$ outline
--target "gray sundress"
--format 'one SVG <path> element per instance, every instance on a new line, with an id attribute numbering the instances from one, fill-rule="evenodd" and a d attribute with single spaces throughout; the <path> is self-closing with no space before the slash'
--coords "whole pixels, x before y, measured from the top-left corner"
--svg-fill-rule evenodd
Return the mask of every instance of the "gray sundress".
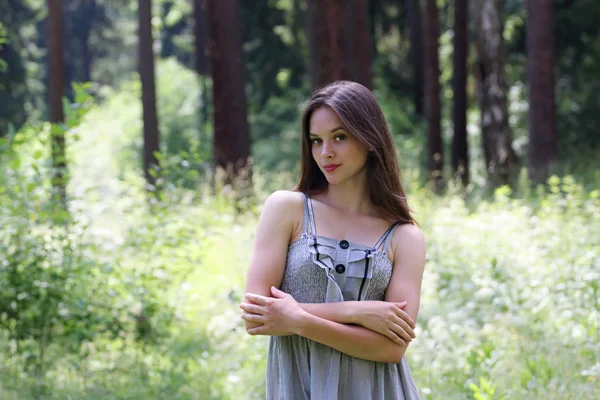
<path id="1" fill-rule="evenodd" d="M 370 361 L 353 357 L 311 340 L 297 335 L 271 337 L 267 357 L 266 392 L 267 400 L 335 400 L 409 400 L 420 399 L 406 359 L 397 364 Z M 301 238 L 289 246 L 284 275 L 280 287 L 282 291 L 291 294 L 299 303 L 314 303 L 368 300 L 384 300 L 386 289 L 391 277 L 392 265 L 386 254 L 393 232 L 398 225 L 394 224 L 387 230 L 374 247 L 370 247 L 346 241 L 317 235 L 315 225 L 311 199 L 304 195 L 303 232 Z"/>

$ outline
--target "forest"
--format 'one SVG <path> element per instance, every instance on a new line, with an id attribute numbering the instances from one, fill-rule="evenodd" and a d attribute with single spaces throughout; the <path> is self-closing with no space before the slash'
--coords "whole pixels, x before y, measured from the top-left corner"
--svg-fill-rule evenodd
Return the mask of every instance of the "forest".
<path id="1" fill-rule="evenodd" d="M 416 335 L 406 355 L 422 399 L 596 399 L 600 397 L 600 134 L 600 1 L 587 0 L 0 0 L 0 399 L 264 399 L 268 337 L 247 335 L 238 306 L 244 296 L 245 274 L 263 201 L 275 190 L 294 188 L 300 172 L 301 114 L 315 88 L 337 80 L 355 80 L 373 91 L 382 107 L 394 139 L 408 201 L 427 241 L 427 256 Z"/>

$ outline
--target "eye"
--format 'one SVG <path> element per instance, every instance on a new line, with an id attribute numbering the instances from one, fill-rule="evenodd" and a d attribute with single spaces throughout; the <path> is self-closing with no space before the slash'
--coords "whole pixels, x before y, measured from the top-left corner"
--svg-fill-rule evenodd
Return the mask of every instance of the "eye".
<path id="1" fill-rule="evenodd" d="M 340 135 L 336 135 L 334 139 L 338 141 L 341 141 L 346 139 L 348 137 L 344 134 L 338 134 Z"/>
<path id="2" fill-rule="evenodd" d="M 321 139 L 317 138 L 313 138 L 311 139 L 310 139 L 312 144 L 319 144 L 323 141 Z"/>

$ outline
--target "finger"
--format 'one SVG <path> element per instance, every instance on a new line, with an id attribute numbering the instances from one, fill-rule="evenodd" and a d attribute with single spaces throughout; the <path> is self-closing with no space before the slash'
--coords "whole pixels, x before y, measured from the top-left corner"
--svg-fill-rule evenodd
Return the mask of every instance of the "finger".
<path id="1" fill-rule="evenodd" d="M 404 320 L 396 316 L 393 321 L 398 326 L 405 331 L 410 335 L 411 339 L 416 337 L 416 335 L 413 328 Z"/>
<path id="2" fill-rule="evenodd" d="M 405 345 L 405 341 L 394 332 L 395 331 L 389 330 L 387 334 L 388 339 L 389 338 L 395 343 L 400 346 L 404 346 Z"/>
<path id="3" fill-rule="evenodd" d="M 271 292 L 275 298 L 281 298 L 285 297 L 286 293 L 273 286 L 271 286 Z"/>
<path id="4" fill-rule="evenodd" d="M 264 325 L 262 325 L 262 326 L 246 330 L 248 334 L 253 336 L 256 335 L 264 335 L 266 331 L 266 329 Z"/>
<path id="5" fill-rule="evenodd" d="M 252 322 L 261 323 L 262 323 L 266 322 L 266 318 L 264 316 L 257 314 L 246 313 L 242 313 L 240 317 L 246 321 Z"/>
<path id="6" fill-rule="evenodd" d="M 401 318 L 408 323 L 409 326 L 414 329 L 416 327 L 415 323 L 412 319 L 405 311 L 398 307 L 397 306 L 396 315 Z"/>
<path id="7" fill-rule="evenodd" d="M 411 342 L 414 337 L 414 332 L 406 322 L 398 318 L 398 319 L 393 320 L 395 324 L 391 327 L 389 328 L 393 330 L 407 342 Z"/>
<path id="8" fill-rule="evenodd" d="M 245 299 L 259 305 L 265 305 L 266 303 L 267 297 L 251 293 L 247 293 L 245 296 Z"/>
<path id="9" fill-rule="evenodd" d="M 264 315 L 264 311 L 263 307 L 253 304 L 247 303 L 243 303 L 239 305 L 241 309 L 249 313 L 256 314 Z"/>

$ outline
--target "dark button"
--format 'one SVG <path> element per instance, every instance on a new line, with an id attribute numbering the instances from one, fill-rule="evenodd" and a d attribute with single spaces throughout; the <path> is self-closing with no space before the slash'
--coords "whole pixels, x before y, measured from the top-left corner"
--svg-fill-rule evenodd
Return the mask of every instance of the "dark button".
<path id="1" fill-rule="evenodd" d="M 335 268 L 336 272 L 339 274 L 343 274 L 345 272 L 346 268 L 343 264 L 338 264 Z"/>
<path id="2" fill-rule="evenodd" d="M 349 242 L 345 240 L 343 240 L 339 242 L 340 247 L 343 249 L 347 249 L 349 246 Z"/>

